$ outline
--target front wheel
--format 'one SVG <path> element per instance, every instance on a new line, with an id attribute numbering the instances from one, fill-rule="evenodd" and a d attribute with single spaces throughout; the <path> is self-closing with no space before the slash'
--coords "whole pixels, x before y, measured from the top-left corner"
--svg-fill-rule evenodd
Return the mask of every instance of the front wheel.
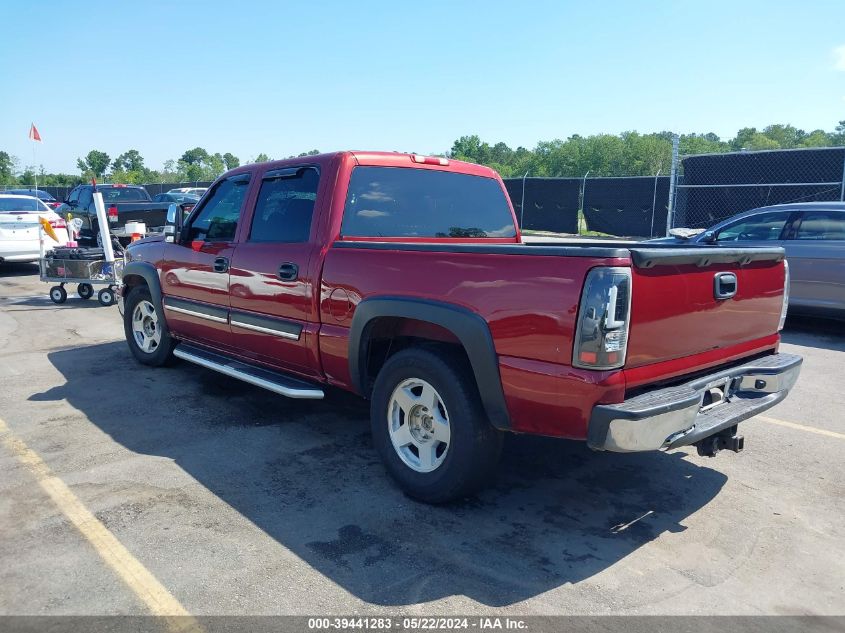
<path id="1" fill-rule="evenodd" d="M 494 476 L 502 445 L 502 433 L 491 426 L 483 409 L 472 373 L 464 358 L 447 351 L 410 348 L 399 352 L 390 358 L 378 374 L 373 392 L 371 407 L 371 424 L 374 443 L 389 472 L 404 492 L 413 498 L 430 503 L 443 503 L 470 495 L 488 484 Z"/>
<path id="2" fill-rule="evenodd" d="M 142 364 L 153 366 L 162 366 L 170 363 L 174 359 L 172 352 L 176 342 L 170 335 L 166 323 L 153 302 L 149 290 L 145 287 L 136 287 L 131 291 L 126 299 L 124 317 L 124 328 L 127 342 L 134 357 Z"/>
<path id="3" fill-rule="evenodd" d="M 67 292 L 63 286 L 55 286 L 50 289 L 49 294 L 51 300 L 56 304 L 62 304 L 66 301 L 67 297 Z"/>

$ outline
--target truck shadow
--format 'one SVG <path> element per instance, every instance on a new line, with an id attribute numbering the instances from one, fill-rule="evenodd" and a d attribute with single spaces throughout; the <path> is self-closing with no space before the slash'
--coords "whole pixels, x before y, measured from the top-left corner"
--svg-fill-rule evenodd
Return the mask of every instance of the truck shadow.
<path id="1" fill-rule="evenodd" d="M 0 277 L 14 277 L 37 276 L 39 275 L 39 268 L 37 263 L 0 263 Z"/>
<path id="2" fill-rule="evenodd" d="M 29 398 L 38 401 L 66 400 L 118 443 L 136 453 L 171 458 L 202 485 L 326 577 L 366 602 L 389 606 L 409 605 L 461 594 L 489 606 L 511 605 L 567 583 L 575 583 L 594 576 L 665 533 L 685 530 L 681 522 L 710 501 L 725 484 L 725 475 L 695 463 L 682 453 L 616 455 L 592 453 L 581 443 L 521 436 L 508 438 L 497 481 L 479 496 L 446 506 L 430 507 L 407 499 L 391 484 L 370 443 L 367 406 L 347 393 L 330 392 L 324 401 L 292 401 L 184 363 L 172 369 L 153 369 L 136 365 L 122 341 L 52 352 L 48 358 L 65 378 L 65 384 Z M 106 380 L 118 389 L 95 389 Z"/>
<path id="3" fill-rule="evenodd" d="M 814 315 L 790 315 L 787 319 L 784 330 L 780 333 L 784 343 L 837 351 L 845 351 L 845 321 L 819 317 Z"/>

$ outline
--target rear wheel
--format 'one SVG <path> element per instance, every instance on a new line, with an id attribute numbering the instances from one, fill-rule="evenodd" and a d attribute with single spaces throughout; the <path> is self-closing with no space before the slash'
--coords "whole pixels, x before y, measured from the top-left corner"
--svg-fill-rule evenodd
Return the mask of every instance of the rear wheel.
<path id="1" fill-rule="evenodd" d="M 109 306 L 114 304 L 116 299 L 114 290 L 109 287 L 101 289 L 98 293 L 98 300 L 102 306 Z"/>
<path id="2" fill-rule="evenodd" d="M 371 407 L 371 423 L 374 443 L 389 472 L 406 494 L 427 503 L 444 503 L 472 494 L 489 483 L 494 476 L 502 445 L 502 433 L 490 425 L 484 412 L 470 368 L 460 356 L 450 353 L 413 348 L 399 352 L 390 358 L 379 373 L 374 388 Z"/>
<path id="3" fill-rule="evenodd" d="M 172 351 L 175 346 L 175 341 L 170 335 L 163 317 L 156 308 L 149 291 L 146 287 L 135 287 L 129 294 L 125 302 L 124 325 L 125 335 L 132 354 L 142 364 L 153 366 L 161 366 L 170 363 L 173 359 Z"/>

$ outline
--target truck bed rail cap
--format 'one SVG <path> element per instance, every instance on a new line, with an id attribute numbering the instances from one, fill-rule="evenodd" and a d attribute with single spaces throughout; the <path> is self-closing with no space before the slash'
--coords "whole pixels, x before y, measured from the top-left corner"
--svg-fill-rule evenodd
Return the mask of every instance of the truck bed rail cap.
<path id="1" fill-rule="evenodd" d="M 537 256 L 580 257 L 607 258 L 629 258 L 629 248 L 608 246 L 596 246 L 592 244 L 577 245 L 521 244 L 431 243 L 407 242 L 398 242 L 348 241 L 338 240 L 333 243 L 333 247 L 352 249 L 445 252 Z"/>
<path id="2" fill-rule="evenodd" d="M 728 264 L 737 263 L 744 265 L 753 262 L 767 261 L 778 262 L 784 259 L 785 255 L 784 249 L 780 247 L 747 247 L 741 248 L 707 247 L 687 247 L 681 248 L 671 246 L 667 247 L 630 247 L 631 258 L 636 268 L 649 268 L 665 265 L 695 265 L 699 267 L 704 267 L 714 264 Z"/>

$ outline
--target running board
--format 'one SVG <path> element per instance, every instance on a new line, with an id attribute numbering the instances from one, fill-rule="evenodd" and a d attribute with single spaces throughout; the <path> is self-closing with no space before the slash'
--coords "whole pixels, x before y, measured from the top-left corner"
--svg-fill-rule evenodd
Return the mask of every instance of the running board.
<path id="1" fill-rule="evenodd" d="M 212 351 L 192 345 L 182 343 L 175 348 L 173 353 L 176 357 L 273 392 L 290 398 L 305 399 L 323 399 L 324 391 L 315 385 L 279 372 L 244 363 Z"/>

